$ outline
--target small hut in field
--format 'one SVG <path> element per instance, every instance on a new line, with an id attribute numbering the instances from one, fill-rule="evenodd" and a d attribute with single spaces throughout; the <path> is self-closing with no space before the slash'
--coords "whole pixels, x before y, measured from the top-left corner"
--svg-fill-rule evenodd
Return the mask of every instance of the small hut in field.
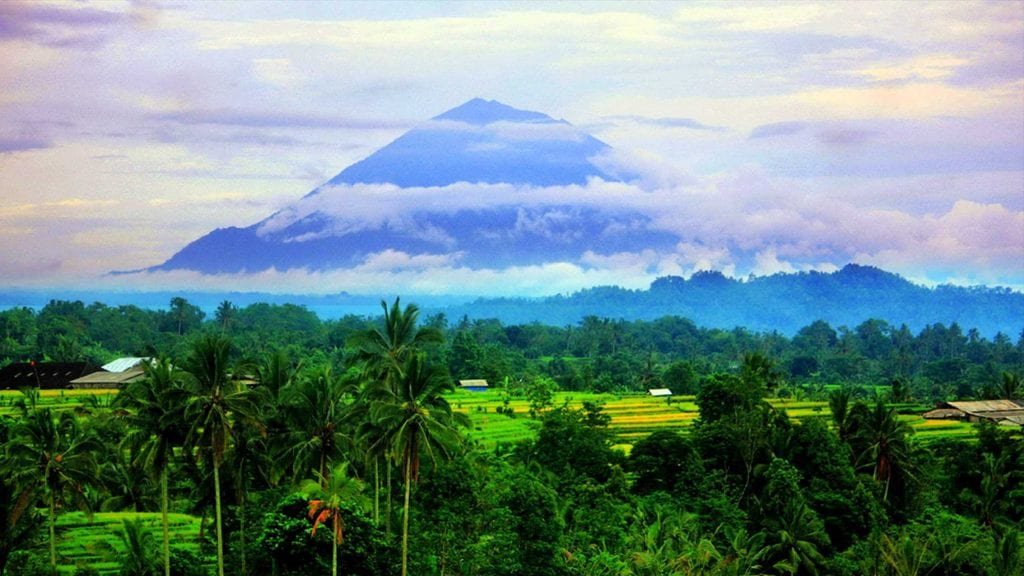
<path id="1" fill-rule="evenodd" d="M 988 421 L 1003 425 L 1014 426 L 1024 426 L 1024 403 L 1017 400 L 985 400 L 983 401 L 955 401 L 939 403 L 935 409 L 924 413 L 922 417 L 926 419 L 938 419 L 963 420 L 974 423 L 984 421 Z"/>
<path id="2" fill-rule="evenodd" d="M 483 379 L 466 379 L 458 381 L 460 389 L 475 392 L 485 392 L 489 390 L 489 386 L 487 380 Z"/>

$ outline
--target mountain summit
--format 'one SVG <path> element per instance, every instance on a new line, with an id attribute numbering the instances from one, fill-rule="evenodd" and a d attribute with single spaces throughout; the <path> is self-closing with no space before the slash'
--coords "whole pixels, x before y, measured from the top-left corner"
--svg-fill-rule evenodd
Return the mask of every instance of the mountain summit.
<path id="1" fill-rule="evenodd" d="M 608 145 L 576 129 L 567 122 L 556 120 L 542 113 L 517 109 L 499 102 L 476 98 L 448 111 L 413 129 L 365 159 L 352 165 L 330 180 L 327 185 L 367 183 L 389 183 L 404 187 L 426 187 L 450 185 L 458 182 L 527 184 L 541 186 L 584 184 L 589 178 L 616 179 L 593 164 L 592 159 L 609 150 Z"/>
<path id="2" fill-rule="evenodd" d="M 619 252 L 669 249 L 679 240 L 672 234 L 649 231 L 646 216 L 618 209 L 574 205 L 570 186 L 584 185 L 593 180 L 620 181 L 620 177 L 601 168 L 597 159 L 611 151 L 608 145 L 565 122 L 538 112 L 517 109 L 499 102 L 476 98 L 424 122 L 361 161 L 356 162 L 294 204 L 252 226 L 217 229 L 191 243 L 152 271 L 188 269 L 210 274 L 296 269 L 321 270 L 359 266 L 380 255 L 428 256 L 431 260 L 477 268 L 494 268 L 555 262 L 577 262 L 585 253 L 608 254 Z"/>
<path id="3" fill-rule="evenodd" d="M 485 100 L 481 98 L 475 98 L 463 104 L 433 118 L 433 120 L 449 120 L 482 126 L 502 121 L 511 122 L 529 122 L 550 123 L 557 122 L 547 115 L 539 112 L 516 109 L 495 100 Z"/>

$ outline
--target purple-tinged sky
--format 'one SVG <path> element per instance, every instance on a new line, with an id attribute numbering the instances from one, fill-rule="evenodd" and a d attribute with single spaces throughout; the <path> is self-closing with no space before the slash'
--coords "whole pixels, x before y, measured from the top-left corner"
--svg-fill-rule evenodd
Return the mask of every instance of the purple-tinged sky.
<path id="1" fill-rule="evenodd" d="M 917 281 L 1000 284 L 1024 290 L 1024 2 L 577 3 L 7 2 L 0 7 L 0 287 L 216 288 L 373 293 L 403 285 L 411 291 L 541 294 L 612 283 L 644 288 L 656 275 L 714 268 L 738 275 L 840 267 L 849 261 L 880 266 Z M 324 273 L 270 271 L 250 276 L 144 275 L 110 278 L 104 272 L 158 265 L 186 244 L 217 227 L 250 225 L 295 202 L 333 175 L 425 120 L 476 96 L 565 119 L 615 147 L 619 161 L 643 175 L 633 187 L 598 182 L 576 192 L 583 203 L 621 202 L 682 239 L 673 253 L 582 254 L 578 261 L 511 269 L 470 270 L 449 255 L 382 252 L 355 269 Z M 379 189 L 354 187 L 348 198 L 371 221 L 420 206 L 471 201 L 465 191 L 431 189 L 404 196 L 409 203 L 379 202 Z M 524 196 L 523 202 L 541 205 L 566 191 L 542 188 Z"/>

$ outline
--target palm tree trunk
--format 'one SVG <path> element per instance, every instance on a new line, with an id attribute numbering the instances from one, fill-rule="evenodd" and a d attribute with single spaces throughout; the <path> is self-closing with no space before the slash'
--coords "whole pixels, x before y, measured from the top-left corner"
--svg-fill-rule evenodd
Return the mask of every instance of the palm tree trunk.
<path id="1" fill-rule="evenodd" d="M 161 471 L 161 512 L 162 518 L 163 552 L 164 574 L 167 576 L 171 576 L 170 567 L 169 524 L 168 510 L 169 506 L 168 485 L 168 473 L 166 464 Z"/>
<path id="2" fill-rule="evenodd" d="M 404 507 L 403 518 L 402 558 L 402 576 L 407 576 L 408 538 L 409 509 L 410 497 L 410 491 L 412 480 L 411 476 L 412 468 L 412 454 L 406 456 L 405 483 Z"/>
<path id="3" fill-rule="evenodd" d="M 56 572 L 57 560 L 55 542 L 55 515 L 56 511 L 55 498 L 51 493 L 50 501 L 49 520 L 49 541 L 51 568 Z"/>
<path id="4" fill-rule="evenodd" d="M 374 493 L 374 519 L 375 523 L 379 528 L 380 521 L 379 517 L 380 501 L 379 497 L 380 489 L 379 466 L 379 455 L 374 455 L 374 478 L 375 482 Z"/>
<path id="5" fill-rule="evenodd" d="M 218 576 L 225 576 L 222 522 L 221 501 L 221 496 L 219 467 L 214 460 L 213 470 L 214 468 L 216 529 L 217 547 Z"/>
<path id="6" fill-rule="evenodd" d="M 338 560 L 338 552 L 339 544 L 336 537 L 336 531 L 332 536 L 333 543 L 332 552 L 332 576 L 337 576 Z M 339 513 L 336 510 L 335 514 Z"/>
<path id="7" fill-rule="evenodd" d="M 392 467 L 388 461 L 387 472 L 387 494 L 386 517 L 385 521 L 386 527 L 386 532 L 390 537 L 391 533 L 392 503 Z"/>
<path id="8" fill-rule="evenodd" d="M 239 528 L 240 550 L 241 572 L 242 576 L 248 576 L 246 557 L 246 542 L 245 538 L 246 530 L 245 507 L 245 500 L 243 496 L 239 503 Z"/>

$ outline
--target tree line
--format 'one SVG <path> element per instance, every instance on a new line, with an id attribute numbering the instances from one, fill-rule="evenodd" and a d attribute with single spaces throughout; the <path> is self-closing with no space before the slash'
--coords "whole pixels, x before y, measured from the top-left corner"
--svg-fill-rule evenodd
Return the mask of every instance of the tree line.
<path id="1" fill-rule="evenodd" d="M 466 417 L 453 410 L 444 393 L 452 388 L 451 349 L 442 318 L 419 319 L 418 308 L 395 301 L 374 321 L 352 322 L 337 350 L 301 349 L 304 340 L 278 345 L 272 331 L 235 334 L 246 312 L 220 313 L 213 323 L 168 320 L 165 332 L 181 339 L 107 405 L 96 400 L 70 412 L 48 408 L 35 391 L 25 390 L 12 416 L 0 418 L 2 452 L 0 574 L 50 574 L 65 562 L 57 553 L 55 520 L 71 509 L 162 512 L 160 535 L 126 521 L 120 574 L 301 574 L 541 576 L 628 575 L 1020 575 L 1023 564 L 1020 532 L 1024 502 L 1024 454 L 1020 432 L 979 425 L 975 438 L 922 445 L 884 399 L 864 400 L 849 386 L 829 392 L 829 415 L 796 423 L 764 399 L 781 385 L 780 368 L 764 353 L 748 353 L 721 370 L 699 376 L 696 400 L 701 416 L 689 434 L 661 431 L 637 442 L 628 455 L 617 449 L 600 404 L 539 407 L 536 438 L 488 450 L 465 441 Z M 168 511 L 203 517 L 200 556 L 169 539 Z M 629 348 L 623 344 L 570 336 L 583 326 L 561 331 L 573 346 L 591 346 L 595 357 Z M 468 320 L 455 327 L 455 334 L 473 333 Z"/>
<path id="2" fill-rule="evenodd" d="M 493 384 L 528 382 L 544 376 L 562 389 L 625 392 L 665 386 L 680 394 L 696 394 L 701 381 L 712 374 L 737 371 L 744 355 L 759 354 L 772 360 L 780 395 L 823 397 L 825 385 L 848 384 L 893 387 L 903 396 L 925 402 L 958 398 L 997 397 L 1004 374 L 1019 374 L 1024 366 L 1024 329 L 1014 337 L 1000 332 L 988 339 L 976 329 L 955 323 L 928 325 L 914 334 L 906 325 L 894 326 L 881 319 L 868 319 L 852 327 L 834 327 L 822 320 L 814 321 L 788 338 L 777 332 L 753 332 L 740 327 L 729 330 L 701 327 L 686 318 L 667 316 L 654 320 L 628 321 L 589 316 L 572 325 L 556 326 L 537 323 L 507 325 L 495 319 L 448 318 L 441 312 L 425 318 L 423 322 L 445 337 L 437 359 L 455 379 L 486 379 Z M 238 307 L 225 300 L 209 317 L 197 306 L 177 296 L 164 311 L 72 301 L 52 301 L 41 309 L 15 308 L 0 312 L 0 365 L 27 360 L 88 361 L 98 365 L 122 355 L 183 357 L 191 334 L 213 331 L 230 336 L 239 355 L 252 358 L 282 349 L 294 357 L 313 355 L 341 370 L 346 365 L 346 339 L 363 330 L 370 319 L 352 315 L 325 321 L 303 306 L 260 304 Z"/>

